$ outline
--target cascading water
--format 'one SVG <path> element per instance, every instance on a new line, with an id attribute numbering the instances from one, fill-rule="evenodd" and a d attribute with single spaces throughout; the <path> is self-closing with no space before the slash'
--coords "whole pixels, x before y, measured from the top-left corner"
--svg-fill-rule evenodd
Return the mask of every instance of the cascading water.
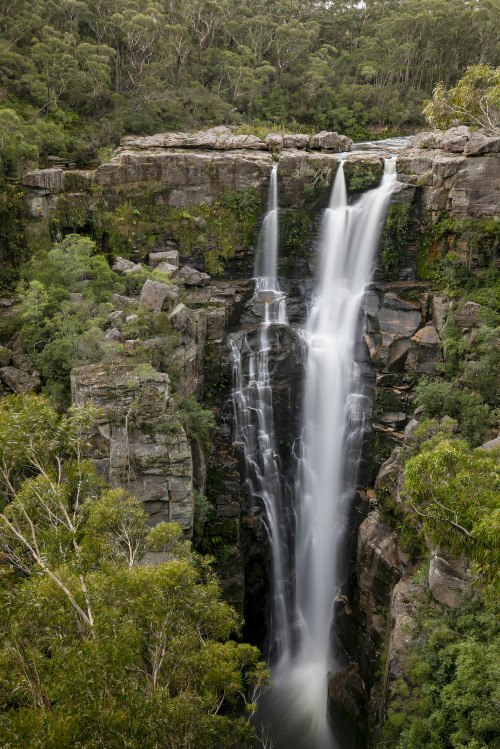
<path id="1" fill-rule="evenodd" d="M 320 263 L 316 298 L 310 312 L 305 332 L 308 348 L 305 387 L 303 427 L 297 479 L 295 547 L 295 590 L 287 600 L 292 608 L 285 626 L 286 636 L 273 667 L 274 690 L 263 702 L 264 720 L 270 721 L 279 746 L 291 749 L 325 749 L 338 746 L 331 730 L 327 716 L 327 675 L 342 667 L 332 654 L 331 635 L 334 601 L 345 581 L 346 573 L 340 554 L 348 513 L 349 499 L 356 484 L 367 403 L 354 354 L 362 296 L 370 277 L 373 259 L 390 196 L 395 182 L 395 159 L 386 160 L 384 177 L 379 187 L 366 193 L 353 205 L 348 205 L 342 161 L 335 180 L 330 203 L 323 220 Z M 280 536 L 274 527 L 273 500 L 271 495 L 266 502 L 273 552 L 281 560 L 283 551 L 274 547 Z M 271 626 L 282 625 L 282 617 L 273 619 Z M 273 558 L 275 573 L 279 563 Z"/>
<path id="2" fill-rule="evenodd" d="M 278 225 L 277 169 L 275 165 L 271 173 L 267 212 L 263 222 L 255 264 L 255 286 L 254 301 L 263 303 L 263 320 L 257 329 L 243 335 L 239 347 L 231 340 L 233 372 L 233 400 L 235 416 L 235 441 L 244 443 L 248 489 L 253 500 L 262 503 L 265 509 L 265 521 L 271 548 L 271 599 L 268 648 L 270 658 L 278 658 L 290 648 L 289 638 L 290 582 L 288 552 L 290 534 L 287 519 L 290 515 L 285 506 L 285 488 L 280 469 L 274 429 L 273 395 L 269 372 L 269 354 L 271 349 L 274 329 L 287 324 L 286 301 L 277 281 Z"/>

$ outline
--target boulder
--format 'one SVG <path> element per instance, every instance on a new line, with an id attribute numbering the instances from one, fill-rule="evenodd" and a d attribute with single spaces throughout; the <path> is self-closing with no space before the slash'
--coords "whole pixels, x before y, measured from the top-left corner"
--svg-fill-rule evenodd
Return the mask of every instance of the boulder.
<path id="1" fill-rule="evenodd" d="M 41 384 L 40 378 L 36 373 L 31 374 L 23 370 L 10 366 L 7 366 L 0 368 L 0 379 L 15 393 L 27 392 L 39 389 Z"/>
<path id="2" fill-rule="evenodd" d="M 421 321 L 421 312 L 420 305 L 416 303 L 411 303 L 401 299 L 393 293 L 388 293 L 384 295 L 383 304 L 378 313 L 378 319 L 381 332 L 386 333 L 392 336 L 405 337 L 409 337 L 415 333 L 420 325 Z"/>
<path id="3" fill-rule="evenodd" d="M 190 266 L 184 266 L 180 268 L 178 275 L 178 280 L 188 286 L 202 286 L 206 285 L 210 282 L 211 278 L 208 274 L 201 272 Z"/>
<path id="4" fill-rule="evenodd" d="M 483 132 L 472 132 L 464 150 L 465 155 L 470 156 L 477 156 L 489 153 L 500 153 L 500 135 L 490 136 L 487 135 Z"/>
<path id="5" fill-rule="evenodd" d="M 182 302 L 176 306 L 168 316 L 172 328 L 180 332 L 185 332 L 189 323 L 190 317 L 189 309 Z"/>
<path id="6" fill-rule="evenodd" d="M 159 271 L 168 275 L 173 278 L 178 275 L 179 270 L 178 265 L 174 265 L 168 262 L 159 262 L 155 269 Z"/>
<path id="7" fill-rule="evenodd" d="M 264 141 L 269 150 L 281 150 L 283 147 L 283 136 L 277 133 L 269 133 L 266 137 Z"/>
<path id="8" fill-rule="evenodd" d="M 466 126 L 458 126 L 447 130 L 437 138 L 438 147 L 449 152 L 453 152 L 460 153 L 464 152 L 470 136 L 470 129 Z"/>
<path id="9" fill-rule="evenodd" d="M 167 250 L 163 251 L 157 251 L 149 253 L 149 263 L 150 267 L 155 268 L 160 264 L 164 262 L 177 267 L 179 266 L 179 252 L 176 250 Z"/>
<path id="10" fill-rule="evenodd" d="M 133 273 L 138 272 L 143 268 L 142 264 L 136 264 L 131 261 L 118 256 L 115 262 L 112 267 L 113 271 L 121 275 L 125 275 L 129 273 Z"/>
<path id="11" fill-rule="evenodd" d="M 124 322 L 125 316 L 125 312 L 122 310 L 116 310 L 108 315 L 108 321 L 114 325 L 119 325 Z"/>
<path id="12" fill-rule="evenodd" d="M 353 141 L 347 137 L 334 132 L 322 131 L 311 138 L 310 145 L 312 149 L 330 150 L 336 152 L 343 152 L 350 151 Z"/>
<path id="13" fill-rule="evenodd" d="M 79 293 L 70 293 L 69 296 L 69 301 L 73 304 L 78 304 L 83 302 L 84 298 L 83 294 Z"/>
<path id="14" fill-rule="evenodd" d="M 128 315 L 125 319 L 125 322 L 129 324 L 134 322 L 139 319 L 137 314 L 130 314 L 132 315 Z"/>
<path id="15" fill-rule="evenodd" d="M 395 504 L 401 504 L 400 492 L 404 482 L 403 466 L 398 459 L 399 451 L 396 447 L 391 454 L 388 460 L 383 463 L 375 480 L 375 492 L 380 493 L 385 490 L 389 492 L 391 498 Z"/>
<path id="16" fill-rule="evenodd" d="M 4 346 L 0 345 L 0 367 L 8 367 L 11 361 L 12 357 L 12 352 Z"/>
<path id="17" fill-rule="evenodd" d="M 437 365 L 442 362 L 442 355 L 441 342 L 436 329 L 433 323 L 429 322 L 425 327 L 421 329 L 412 337 L 406 363 L 406 370 L 433 375 L 437 373 Z"/>
<path id="18" fill-rule="evenodd" d="M 310 143 L 311 136 L 307 134 L 283 134 L 283 148 L 303 149 L 307 148 Z"/>
<path id="19" fill-rule="evenodd" d="M 3 297 L 1 298 L 0 299 L 0 308 L 8 308 L 12 307 L 13 303 L 13 300 Z"/>
<path id="20" fill-rule="evenodd" d="M 154 280 L 148 279 L 145 283 L 142 290 L 139 303 L 147 306 L 154 311 L 160 312 L 164 309 L 169 307 L 177 301 L 178 293 L 177 287 L 168 285 Z"/>
<path id="21" fill-rule="evenodd" d="M 476 327 L 478 324 L 478 313 L 481 308 L 480 304 L 470 301 L 468 301 L 461 307 L 455 310 L 455 317 L 462 328 L 467 328 Z"/>
<path id="22" fill-rule="evenodd" d="M 138 307 L 138 299 L 114 293 L 111 298 L 111 302 L 117 310 L 124 310 L 131 307 Z"/>
<path id="23" fill-rule="evenodd" d="M 105 341 L 115 343 L 122 343 L 123 339 L 120 332 L 117 328 L 113 328 L 108 330 L 104 337 Z"/>
<path id="24" fill-rule="evenodd" d="M 466 559 L 456 559 L 445 552 L 438 549 L 432 553 L 429 571 L 429 587 L 434 598 L 440 603 L 450 608 L 458 608 L 461 604 L 463 594 L 467 591 L 470 581 L 470 576 L 466 569 Z"/>
<path id="25" fill-rule="evenodd" d="M 486 443 L 482 444 L 478 449 L 489 451 L 498 448 L 500 448 L 500 435 L 495 438 L 486 442 Z"/>
<path id="26" fill-rule="evenodd" d="M 433 149 L 438 147 L 438 138 L 440 137 L 441 133 L 434 131 L 429 132 L 422 132 L 415 135 L 412 144 L 413 147 L 425 149 Z"/>

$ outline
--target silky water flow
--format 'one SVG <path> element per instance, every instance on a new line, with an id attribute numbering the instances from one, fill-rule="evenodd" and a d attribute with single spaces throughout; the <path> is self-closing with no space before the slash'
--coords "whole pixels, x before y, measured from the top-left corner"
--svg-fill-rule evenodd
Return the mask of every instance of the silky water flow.
<path id="1" fill-rule="evenodd" d="M 343 666 L 331 647 L 331 631 L 335 600 L 347 578 L 347 566 L 342 554 L 350 501 L 356 484 L 364 432 L 370 405 L 354 355 L 356 339 L 360 334 L 360 309 L 396 176 L 394 159 L 387 159 L 381 184 L 349 206 L 343 167 L 340 163 L 322 225 L 316 290 L 304 332 L 307 348 L 302 433 L 298 441 L 294 507 L 294 552 L 290 554 L 290 508 L 285 506 L 285 491 L 275 443 L 271 381 L 269 375 L 269 335 L 272 325 L 286 325 L 286 302 L 276 278 L 278 235 L 277 168 L 272 169 L 268 205 L 255 266 L 256 285 L 255 298 L 264 302 L 264 317 L 252 350 L 247 338 L 239 349 L 233 345 L 233 387 L 236 439 L 244 443 L 250 494 L 264 503 L 271 550 L 271 605 L 268 656 L 274 680 L 274 690 L 261 700 L 259 721 L 268 745 L 286 749 L 346 749 L 334 735 L 327 714 L 328 677 Z"/>

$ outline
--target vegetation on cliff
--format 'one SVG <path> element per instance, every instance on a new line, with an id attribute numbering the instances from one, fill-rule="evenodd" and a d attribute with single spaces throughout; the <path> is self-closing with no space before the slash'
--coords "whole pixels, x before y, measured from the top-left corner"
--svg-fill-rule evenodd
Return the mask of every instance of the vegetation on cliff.
<path id="1" fill-rule="evenodd" d="M 28 395 L 3 399 L 0 406 L 0 484 L 8 503 L 0 515 L 0 595 L 2 610 L 0 657 L 0 744 L 6 749 L 64 747 L 167 747 L 248 746 L 254 733 L 248 722 L 256 694 L 267 685 L 268 676 L 256 648 L 235 641 L 239 626 L 237 615 L 223 600 L 208 561 L 193 553 L 177 525 L 162 523 L 150 529 L 142 502 L 122 490 L 106 488 L 85 457 L 89 427 L 96 414 L 91 407 L 73 409 L 60 417 L 43 397 Z M 154 565 L 140 564 L 148 552 L 162 553 L 162 562 Z M 247 703 L 247 717 L 235 717 L 232 708 Z"/>

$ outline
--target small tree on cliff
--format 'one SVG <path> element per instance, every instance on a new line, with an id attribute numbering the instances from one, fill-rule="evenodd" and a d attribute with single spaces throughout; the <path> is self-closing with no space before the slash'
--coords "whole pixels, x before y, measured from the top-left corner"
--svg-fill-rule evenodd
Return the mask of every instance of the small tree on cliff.
<path id="1" fill-rule="evenodd" d="M 491 133 L 500 132 L 500 67 L 496 68 L 486 65 L 474 65 L 468 67 L 465 74 L 456 86 L 446 91 L 442 82 L 435 87 L 432 100 L 425 101 L 424 114 L 431 125 L 443 129 L 459 124 L 470 124 L 482 128 Z"/>

